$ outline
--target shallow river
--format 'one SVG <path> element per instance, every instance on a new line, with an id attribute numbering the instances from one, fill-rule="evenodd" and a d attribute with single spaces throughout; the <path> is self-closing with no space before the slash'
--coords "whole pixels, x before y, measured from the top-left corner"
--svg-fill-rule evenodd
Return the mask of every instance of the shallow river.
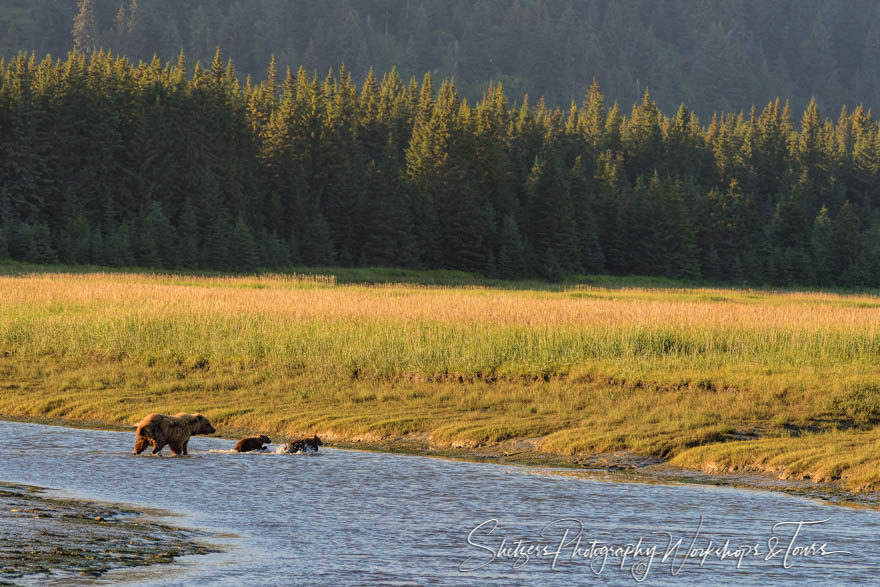
<path id="1" fill-rule="evenodd" d="M 517 584 L 570 585 L 574 581 L 632 585 L 642 578 L 647 584 L 876 583 L 880 550 L 880 512 L 840 507 L 774 493 L 700 486 L 652 485 L 589 480 L 551 474 L 546 470 L 324 448 L 316 455 L 228 454 L 234 442 L 217 438 L 193 437 L 188 457 L 131 456 L 134 434 L 0 422 L 0 480 L 56 488 L 68 495 L 162 509 L 176 513 L 172 523 L 219 534 L 208 541 L 223 548 L 222 553 L 178 559 L 174 564 L 110 573 L 101 582 L 128 580 L 143 584 L 313 585 L 366 584 Z M 725 554 L 716 550 L 729 540 Z"/>

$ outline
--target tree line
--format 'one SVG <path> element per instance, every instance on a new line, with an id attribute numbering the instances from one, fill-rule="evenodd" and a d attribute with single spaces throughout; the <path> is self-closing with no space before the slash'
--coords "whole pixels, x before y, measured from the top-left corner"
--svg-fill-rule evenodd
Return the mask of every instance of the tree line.
<path id="1" fill-rule="evenodd" d="M 837 108 L 842 103 L 872 105 L 880 91 L 880 4 L 873 0 L 381 0 L 201 0 L 4 0 L 0 9 L 0 54 L 10 59 L 20 50 L 64 55 L 70 50 L 103 47 L 133 60 L 174 59 L 182 48 L 193 61 L 210 62 L 216 46 L 222 46 L 243 74 L 261 77 L 272 53 L 283 67 L 301 65 L 308 71 L 323 72 L 344 62 L 359 85 L 371 66 L 386 72 L 395 64 L 404 79 L 430 71 L 436 79 L 455 77 L 459 93 L 475 103 L 490 81 L 501 82 L 511 95 L 544 95 L 549 105 L 565 108 L 571 97 L 584 94 L 593 76 L 601 81 L 606 95 L 622 104 L 637 102 L 648 87 L 663 111 L 672 112 L 682 100 L 707 121 L 713 111 L 737 111 L 749 104 L 764 104 L 775 96 L 787 96 L 798 113 L 814 95 L 821 106 Z"/>
<path id="2" fill-rule="evenodd" d="M 232 64 L 217 51 L 209 66 L 190 65 L 182 52 L 175 62 L 132 62 L 103 52 L 72 52 L 63 59 L 22 54 L 0 65 L 0 257 L 37 262 L 251 271 L 300 265 L 393 266 L 461 269 L 509 279 L 537 276 L 552 280 L 579 273 L 645 274 L 752 284 L 872 286 L 880 282 L 880 135 L 869 110 L 843 108 L 835 122 L 823 117 L 812 100 L 796 124 L 789 105 L 776 99 L 757 111 L 716 114 L 705 124 L 683 104 L 672 117 L 663 114 L 648 92 L 628 111 L 607 103 L 595 81 L 582 100 L 561 111 L 524 96 L 512 105 L 500 84 L 490 84 L 476 104 L 460 98 L 453 80 L 402 79 L 394 69 L 379 76 L 371 70 L 359 85 L 344 67 L 321 78 L 304 71 L 279 73 L 273 59 L 262 81 L 241 83 Z"/>

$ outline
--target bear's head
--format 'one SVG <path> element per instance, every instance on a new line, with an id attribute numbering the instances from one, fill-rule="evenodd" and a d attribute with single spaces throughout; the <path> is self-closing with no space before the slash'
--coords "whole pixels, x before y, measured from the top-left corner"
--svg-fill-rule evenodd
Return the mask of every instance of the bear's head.
<path id="1" fill-rule="evenodd" d="M 207 418 L 200 414 L 194 414 L 192 423 L 191 424 L 191 429 L 193 434 L 212 434 L 216 432 L 215 429 Z"/>
<path id="2" fill-rule="evenodd" d="M 315 434 L 312 440 L 312 443 L 317 446 L 323 446 L 323 443 L 320 438 L 316 435 Z"/>
<path id="3" fill-rule="evenodd" d="M 272 442 L 271 441 L 268 436 L 262 435 L 260 437 L 260 442 L 263 444 L 269 444 Z"/>

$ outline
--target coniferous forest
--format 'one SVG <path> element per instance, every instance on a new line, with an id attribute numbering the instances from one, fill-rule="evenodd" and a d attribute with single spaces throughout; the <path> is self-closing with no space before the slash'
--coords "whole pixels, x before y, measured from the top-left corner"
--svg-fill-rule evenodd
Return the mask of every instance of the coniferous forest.
<path id="1" fill-rule="evenodd" d="M 0 61 L 0 257 L 33 262 L 248 271 L 305 265 L 384 266 L 460 269 L 508 279 L 538 276 L 552 281 L 576 273 L 645 274 L 759 285 L 875 286 L 880 280 L 880 129 L 865 106 L 822 112 L 814 99 L 797 112 L 779 97 L 749 110 L 700 117 L 686 105 L 664 114 L 647 89 L 633 106 L 605 99 L 597 82 L 565 107 L 524 94 L 508 95 L 502 83 L 489 81 L 476 101 L 463 98 L 453 78 L 403 77 L 396 67 L 355 75 L 342 65 L 325 74 L 280 67 L 273 56 L 258 77 L 243 76 L 218 48 L 207 62 L 190 59 L 183 50 L 172 60 L 135 61 L 98 48 L 102 35 L 100 2 L 81 0 L 68 28 L 75 49 L 61 59 L 22 52 Z M 122 4 L 119 34 L 130 41 L 140 6 L 161 7 L 158 1 Z"/>
<path id="2" fill-rule="evenodd" d="M 263 80 L 241 84 L 231 63 L 218 50 L 209 66 L 190 65 L 182 53 L 176 62 L 132 63 L 99 51 L 88 56 L 72 51 L 64 60 L 21 55 L 0 66 L 0 256 L 26 261 L 249 271 L 302 264 L 379 265 L 461 269 L 509 279 L 536 275 L 553 280 L 572 273 L 638 273 L 756 284 L 874 285 L 880 278 L 880 139 L 877 122 L 861 107 L 840 112 L 835 123 L 822 115 L 814 101 L 797 117 L 779 99 L 746 114 L 718 114 L 705 124 L 684 105 L 670 118 L 661 113 L 649 94 L 627 111 L 606 103 L 595 82 L 582 101 L 563 111 L 523 97 L 512 103 L 500 85 L 491 85 L 475 105 L 459 98 L 453 81 L 402 80 L 395 70 L 380 75 L 372 73 L 358 86 L 344 69 L 320 78 L 301 71 L 279 74 L 272 61 Z"/>

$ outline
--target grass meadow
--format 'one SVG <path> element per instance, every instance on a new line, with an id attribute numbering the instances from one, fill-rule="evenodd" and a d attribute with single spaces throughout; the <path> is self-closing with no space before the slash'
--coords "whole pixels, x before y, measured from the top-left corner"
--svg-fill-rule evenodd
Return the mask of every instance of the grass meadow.
<path id="1" fill-rule="evenodd" d="M 872 295 L 676 287 L 668 282 L 635 288 L 624 282 L 553 286 L 469 282 L 457 275 L 402 276 L 403 283 L 384 283 L 394 272 L 357 284 L 358 276 L 270 275 L 251 277 L 152 275 L 133 273 L 31 273 L 21 270 L 0 277 L 0 416 L 133 426 L 148 412 L 202 411 L 224 435 L 264 432 L 275 440 L 314 432 L 336 441 L 409 441 L 428 448 L 470 448 L 528 438 L 539 452 L 573 456 L 624 451 L 669 459 L 673 464 L 710 471 L 764 471 L 780 477 L 832 481 L 852 491 L 880 490 L 880 300 Z"/>

